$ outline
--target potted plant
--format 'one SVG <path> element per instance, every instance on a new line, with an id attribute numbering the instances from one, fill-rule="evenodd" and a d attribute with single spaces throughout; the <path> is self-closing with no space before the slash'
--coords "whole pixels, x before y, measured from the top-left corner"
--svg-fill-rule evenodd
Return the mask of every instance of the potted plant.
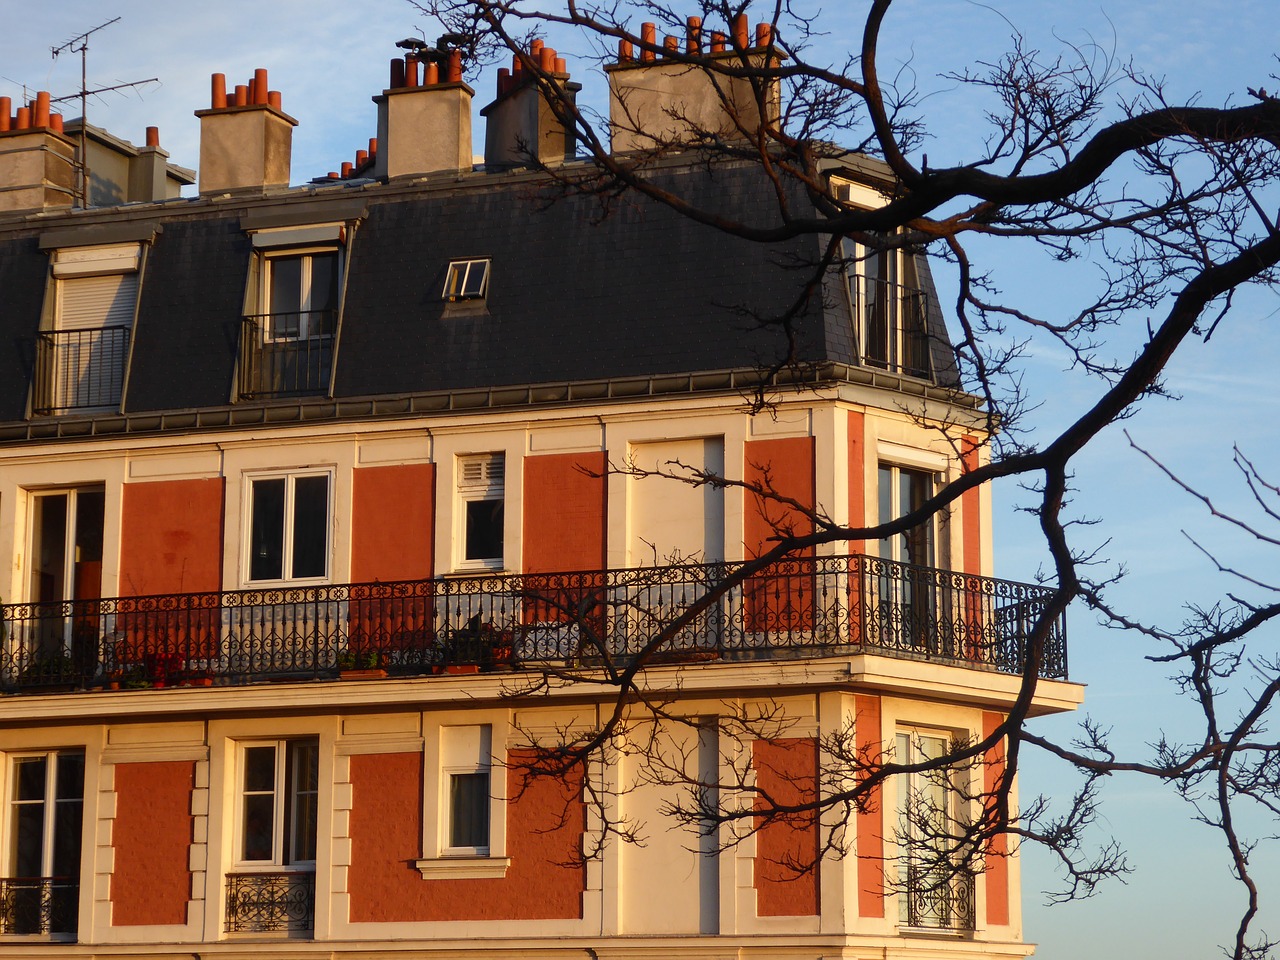
<path id="1" fill-rule="evenodd" d="M 339 654 L 338 661 L 339 676 L 343 679 L 377 679 L 386 677 L 387 673 L 383 665 L 382 652 L 373 649 L 361 650 L 353 650 L 349 649 Z"/>

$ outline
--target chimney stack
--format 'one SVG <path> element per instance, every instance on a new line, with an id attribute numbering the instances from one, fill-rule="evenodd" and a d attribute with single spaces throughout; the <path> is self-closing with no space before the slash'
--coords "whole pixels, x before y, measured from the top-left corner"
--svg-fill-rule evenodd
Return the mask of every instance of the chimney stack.
<path id="1" fill-rule="evenodd" d="M 698 140 L 707 135 L 735 141 L 749 137 L 763 125 L 777 123 L 780 116 L 780 94 L 777 80 L 769 81 L 761 104 L 748 78 L 709 72 L 698 64 L 718 62 L 726 67 L 762 67 L 777 64 L 782 57 L 774 45 L 771 24 L 758 24 L 753 45 L 745 15 L 739 15 L 730 26 L 728 33 L 711 32 L 708 51 L 703 23 L 699 17 L 689 17 L 683 45 L 674 36 L 658 42 L 655 23 L 642 24 L 638 60 L 632 42 L 620 41 L 618 61 L 604 67 L 610 83 L 610 129 L 614 153 L 660 149 Z"/>
<path id="2" fill-rule="evenodd" d="M 292 129 L 298 122 L 281 110 L 279 92 L 268 89 L 267 70 L 257 69 L 250 83 L 235 86 L 233 95 L 229 98 L 224 74 L 212 74 L 211 108 L 194 113 L 201 121 L 199 192 L 201 196 L 229 193 L 262 194 L 288 186 L 290 177 Z"/>
<path id="3" fill-rule="evenodd" d="M 75 191 L 75 144 L 61 132 L 62 116 L 50 112 L 50 95 L 42 90 L 30 104 L 20 106 L 14 114 L 10 97 L 0 97 L 0 212 L 36 211 L 71 207 Z"/>
<path id="4" fill-rule="evenodd" d="M 368 151 L 373 157 L 373 175 L 378 178 L 391 179 L 447 172 L 457 173 L 471 170 L 471 107 L 474 91 L 462 78 L 461 51 L 452 50 L 443 66 L 429 61 L 424 64 L 411 54 L 391 61 L 390 87 L 373 99 L 378 109 L 377 149 Z"/>
<path id="5" fill-rule="evenodd" d="M 541 164 L 561 163 L 575 156 L 575 139 L 572 129 L 558 118 L 538 85 L 536 76 L 525 68 L 523 57 L 515 56 L 510 70 L 499 70 L 497 98 L 479 112 L 486 118 L 485 165 L 492 167 L 529 165 L 531 157 Z M 541 41 L 533 40 L 528 56 L 551 82 L 560 87 L 572 105 L 582 85 L 570 81 L 565 60 Z"/>

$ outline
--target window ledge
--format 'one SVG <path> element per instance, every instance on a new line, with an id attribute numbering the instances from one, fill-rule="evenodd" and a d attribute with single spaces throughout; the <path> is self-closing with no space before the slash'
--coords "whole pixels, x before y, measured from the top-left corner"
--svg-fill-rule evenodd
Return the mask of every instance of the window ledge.
<path id="1" fill-rule="evenodd" d="M 485 857 L 479 858 L 447 857 L 418 860 L 415 864 L 424 879 L 438 879 L 443 878 L 462 879 L 504 878 L 511 863 L 510 858 Z"/>

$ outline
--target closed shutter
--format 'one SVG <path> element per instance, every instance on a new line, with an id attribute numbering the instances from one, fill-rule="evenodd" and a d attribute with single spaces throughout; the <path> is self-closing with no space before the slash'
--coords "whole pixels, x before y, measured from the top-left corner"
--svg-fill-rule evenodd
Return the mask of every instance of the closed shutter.
<path id="1" fill-rule="evenodd" d="M 57 327 L 62 330 L 80 330 L 116 326 L 130 326 L 133 321 L 137 296 L 137 273 L 63 279 L 59 281 L 60 298 Z"/>

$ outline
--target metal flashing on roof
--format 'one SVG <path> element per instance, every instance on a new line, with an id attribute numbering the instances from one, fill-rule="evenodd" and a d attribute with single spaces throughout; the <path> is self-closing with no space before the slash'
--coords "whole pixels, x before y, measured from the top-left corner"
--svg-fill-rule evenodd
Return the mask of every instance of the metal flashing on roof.
<path id="1" fill-rule="evenodd" d="M 153 242 L 157 234 L 163 232 L 163 224 L 154 220 L 136 220 L 130 221 L 57 228 L 43 232 L 39 237 L 39 248 L 45 250 L 72 247 L 134 242 Z"/>
<path id="2" fill-rule="evenodd" d="M 272 206 L 266 209 L 250 209 L 241 216 L 241 228 L 247 233 L 266 229 L 348 222 L 364 218 L 367 212 L 367 201 L 363 198 L 326 198 L 321 200 Z"/>

